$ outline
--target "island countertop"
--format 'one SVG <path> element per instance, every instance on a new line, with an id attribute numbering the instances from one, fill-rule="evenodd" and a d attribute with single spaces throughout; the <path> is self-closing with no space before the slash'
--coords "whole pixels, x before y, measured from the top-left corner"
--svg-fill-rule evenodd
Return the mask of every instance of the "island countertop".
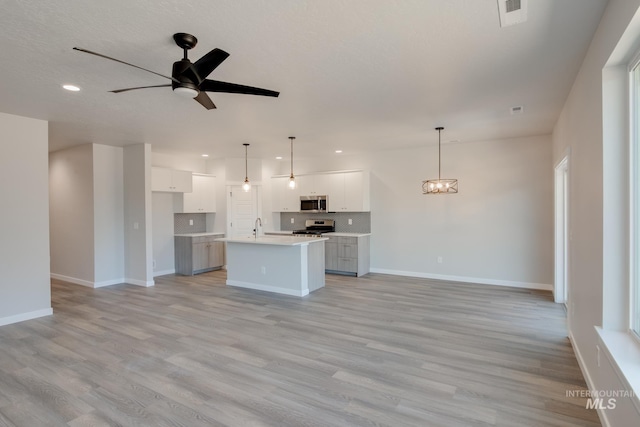
<path id="1" fill-rule="evenodd" d="M 230 243 L 239 243 L 248 244 L 267 245 L 290 246 L 296 246 L 307 245 L 310 243 L 319 242 L 327 240 L 329 239 L 325 237 L 303 237 L 283 235 L 270 235 L 266 236 L 260 236 L 256 238 L 252 236 L 235 238 L 220 238 L 215 240 Z"/>
<path id="2" fill-rule="evenodd" d="M 196 233 L 188 233 L 174 234 L 175 237 L 203 237 L 210 236 L 223 235 L 226 233 L 222 232 L 198 232 Z"/>

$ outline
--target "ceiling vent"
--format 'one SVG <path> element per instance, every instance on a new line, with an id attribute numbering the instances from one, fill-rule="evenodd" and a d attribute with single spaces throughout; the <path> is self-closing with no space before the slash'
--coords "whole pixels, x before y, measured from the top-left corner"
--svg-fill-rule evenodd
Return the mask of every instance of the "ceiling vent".
<path id="1" fill-rule="evenodd" d="M 514 106 L 510 108 L 510 111 L 512 115 L 522 114 L 523 112 L 523 106 Z"/>
<path id="2" fill-rule="evenodd" d="M 498 6 L 500 22 L 500 26 L 504 28 L 505 27 L 525 22 L 527 19 L 527 6 L 528 0 L 498 0 Z"/>

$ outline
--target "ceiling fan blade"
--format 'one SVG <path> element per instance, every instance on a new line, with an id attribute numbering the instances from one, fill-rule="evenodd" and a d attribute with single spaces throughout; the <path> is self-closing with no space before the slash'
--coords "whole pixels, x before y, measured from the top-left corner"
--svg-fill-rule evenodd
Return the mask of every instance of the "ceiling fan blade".
<path id="1" fill-rule="evenodd" d="M 233 93 L 253 95 L 257 95 L 275 97 L 279 97 L 279 92 L 270 90 L 247 86 L 237 84 L 205 79 L 199 87 L 201 91 L 214 92 Z"/>
<path id="2" fill-rule="evenodd" d="M 198 83 L 202 82 L 205 78 L 227 58 L 229 54 L 221 49 L 215 48 L 195 62 L 191 67 L 191 69 L 198 77 Z"/>
<path id="3" fill-rule="evenodd" d="M 139 87 L 128 88 L 115 90 L 110 91 L 110 92 L 115 93 L 119 93 L 133 90 L 149 88 L 166 87 L 170 87 L 173 85 L 169 84 L 164 84 L 166 85 L 158 85 Z"/>
<path id="4" fill-rule="evenodd" d="M 212 109 L 216 109 L 216 107 L 209 96 L 203 91 L 201 91 L 194 99 L 207 109 L 209 110 Z"/>
<path id="5" fill-rule="evenodd" d="M 84 49 L 76 47 L 72 49 L 82 52 L 90 54 L 97 56 L 117 62 L 146 71 L 159 76 L 172 80 L 178 83 L 180 82 L 175 78 L 158 73 L 144 68 L 139 66 L 122 61 L 105 55 Z"/>

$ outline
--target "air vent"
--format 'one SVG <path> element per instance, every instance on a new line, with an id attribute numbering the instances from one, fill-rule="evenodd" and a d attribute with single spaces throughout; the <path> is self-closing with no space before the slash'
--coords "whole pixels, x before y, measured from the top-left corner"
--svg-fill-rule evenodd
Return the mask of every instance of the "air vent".
<path id="1" fill-rule="evenodd" d="M 497 0 L 501 28 L 525 22 L 527 19 L 527 6 L 528 0 Z"/>
<path id="2" fill-rule="evenodd" d="M 521 1 L 519 0 L 506 0 L 506 13 L 510 13 L 521 9 Z"/>
<path id="3" fill-rule="evenodd" d="M 521 114 L 523 113 L 523 106 L 514 106 L 512 107 L 511 107 L 510 111 L 512 115 Z"/>

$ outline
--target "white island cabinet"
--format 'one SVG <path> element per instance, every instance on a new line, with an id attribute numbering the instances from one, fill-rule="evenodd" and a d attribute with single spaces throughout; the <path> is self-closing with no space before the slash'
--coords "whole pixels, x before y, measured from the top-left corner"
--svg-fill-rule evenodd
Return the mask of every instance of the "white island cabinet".
<path id="1" fill-rule="evenodd" d="M 325 265 L 324 242 L 329 239 L 322 237 L 266 236 L 257 237 L 225 238 L 216 240 L 226 242 L 227 285 L 297 296 L 305 296 L 325 285 Z"/>

